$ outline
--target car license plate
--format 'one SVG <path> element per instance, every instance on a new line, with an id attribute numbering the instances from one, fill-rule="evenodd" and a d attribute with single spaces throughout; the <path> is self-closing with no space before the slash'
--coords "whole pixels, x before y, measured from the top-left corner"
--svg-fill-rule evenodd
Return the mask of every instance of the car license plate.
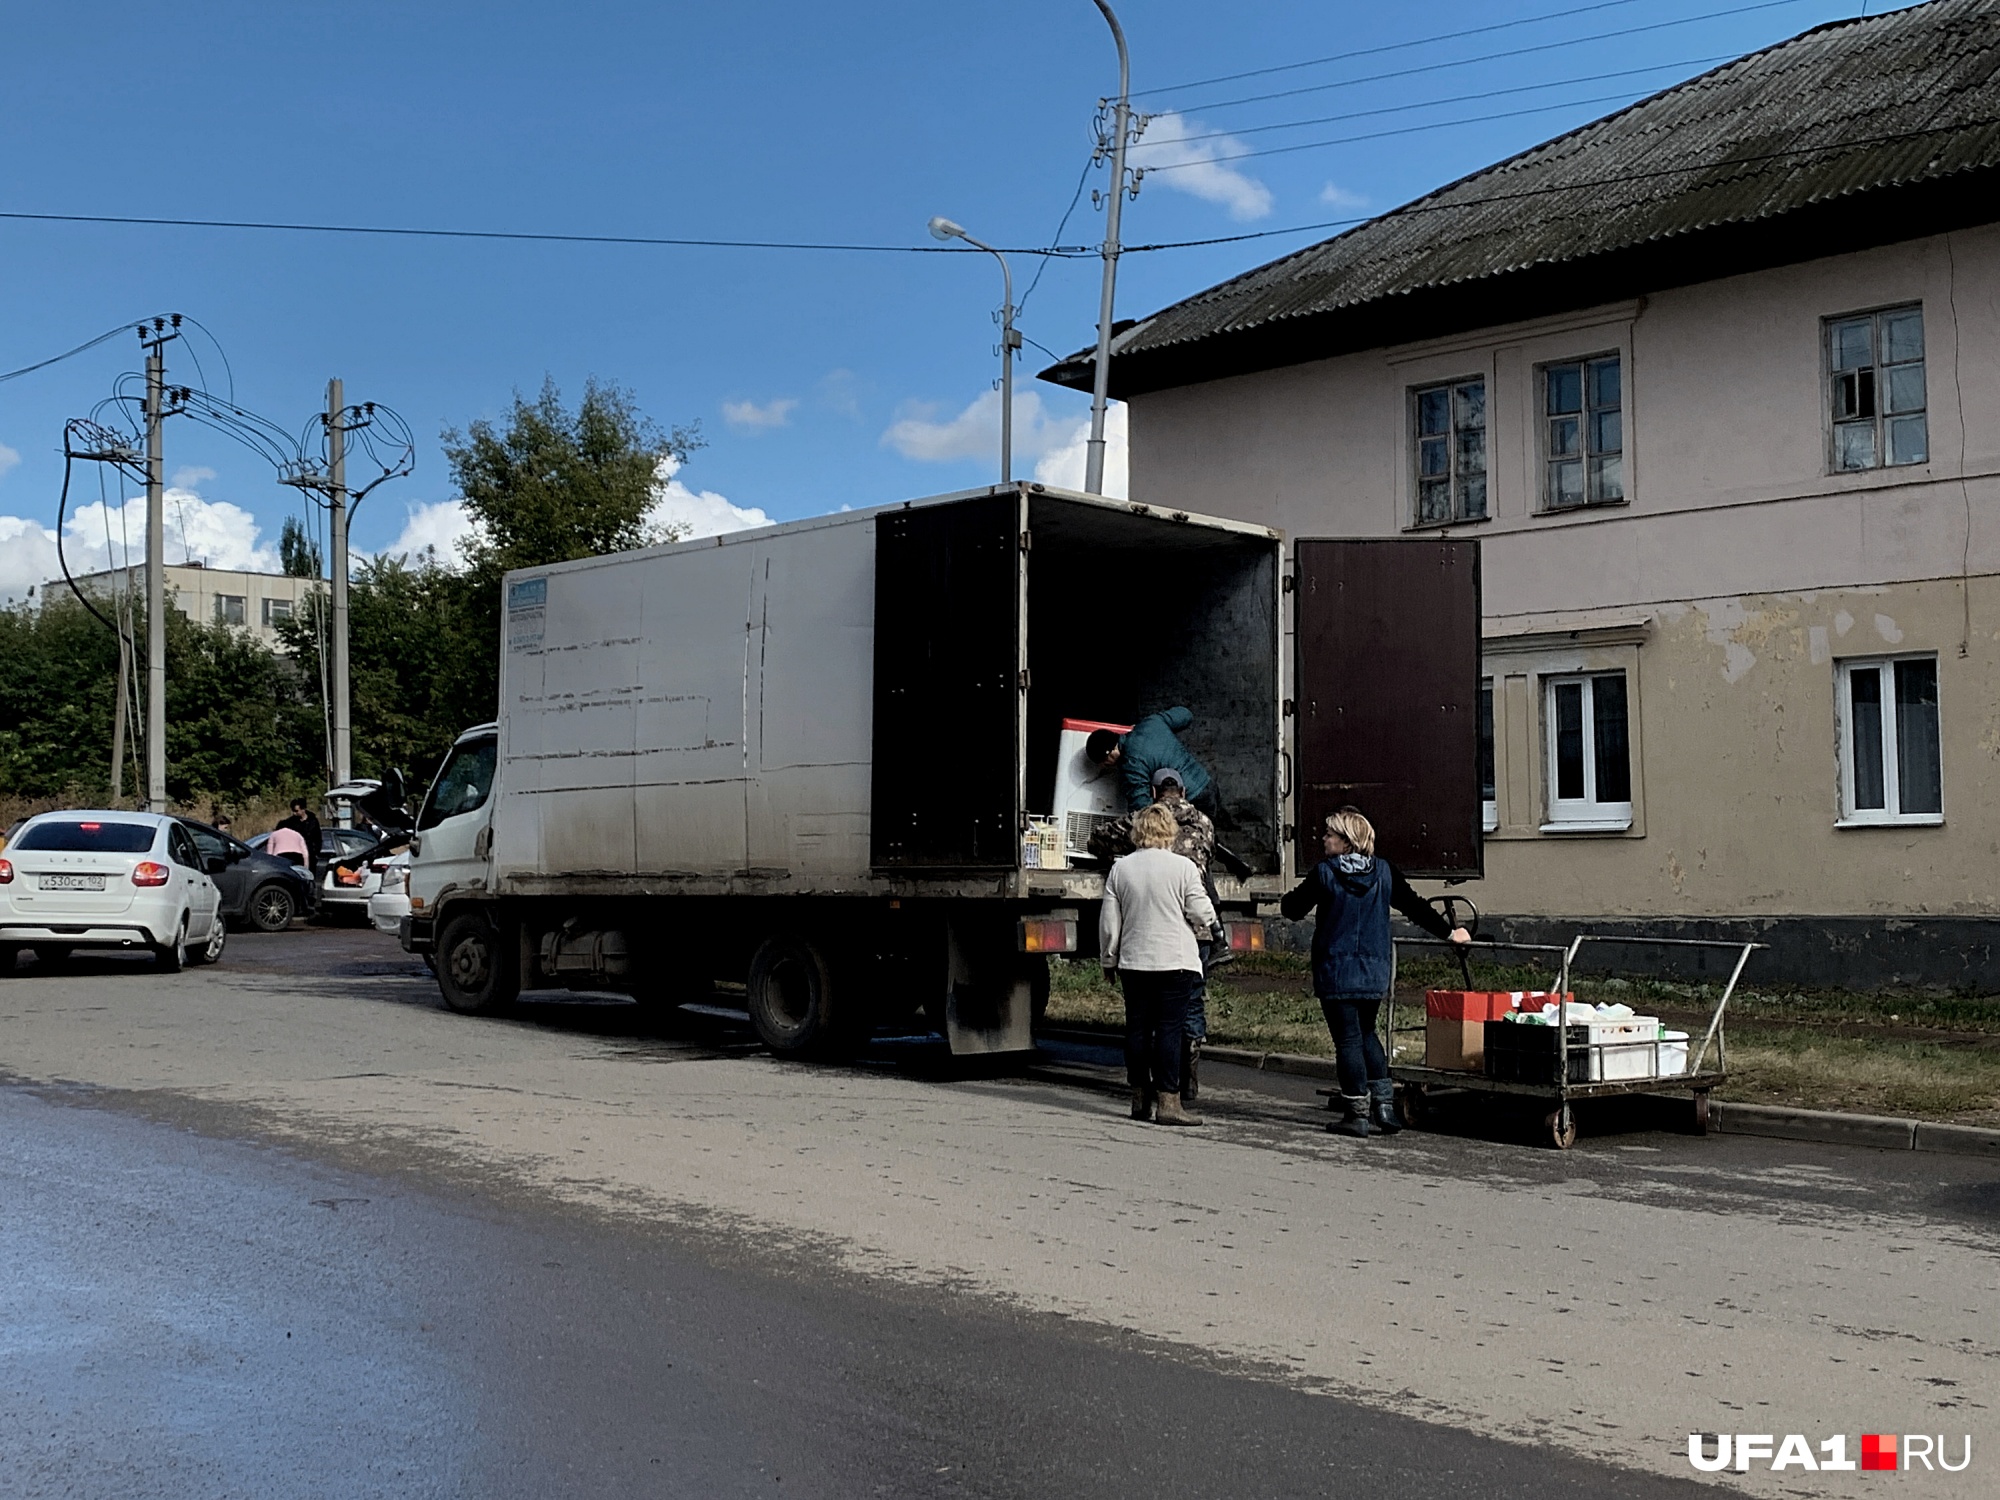
<path id="1" fill-rule="evenodd" d="M 44 874 L 39 877 L 38 886 L 43 890 L 103 891 L 105 887 L 105 877 L 101 875 L 59 874 Z"/>

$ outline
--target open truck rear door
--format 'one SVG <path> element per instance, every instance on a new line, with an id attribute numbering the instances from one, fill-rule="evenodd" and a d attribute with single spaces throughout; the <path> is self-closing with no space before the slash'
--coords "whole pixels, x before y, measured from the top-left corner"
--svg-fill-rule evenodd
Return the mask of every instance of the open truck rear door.
<path id="1" fill-rule="evenodd" d="M 1017 760 L 1022 694 L 1017 680 L 1021 623 L 1020 498 L 1012 489 L 1003 494 L 885 513 L 877 520 L 871 862 L 877 869 L 1012 869 L 1020 858 Z"/>
<path id="2" fill-rule="evenodd" d="M 1320 835 L 1326 816 L 1349 803 L 1359 808 L 1377 828 L 1379 852 L 1407 876 L 1458 879 L 1483 875 L 1482 796 L 1478 768 L 1478 712 L 1481 666 L 1480 558 L 1477 541 L 1421 539 L 1299 540 L 1294 544 L 1297 868 L 1307 871 L 1323 857 Z"/>

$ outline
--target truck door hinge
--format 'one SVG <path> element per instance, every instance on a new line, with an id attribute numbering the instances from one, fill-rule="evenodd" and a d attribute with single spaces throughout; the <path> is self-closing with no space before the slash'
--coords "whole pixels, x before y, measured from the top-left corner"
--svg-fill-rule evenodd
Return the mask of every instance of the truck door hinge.
<path id="1" fill-rule="evenodd" d="M 1027 691 L 1031 688 L 1031 670 L 1025 667 L 1018 672 L 1018 685 L 1020 690 Z"/>
<path id="2" fill-rule="evenodd" d="M 1019 534 L 1019 548 L 1023 553 L 1030 552 L 1032 544 L 1032 530 L 1023 529 Z"/>
<path id="3" fill-rule="evenodd" d="M 1297 583 L 1296 574 L 1288 574 L 1283 575 L 1281 587 L 1281 592 L 1288 594 L 1295 592 Z"/>
<path id="4" fill-rule="evenodd" d="M 1294 824 L 1288 823 L 1282 824 L 1282 837 L 1283 841 L 1288 843 L 1295 839 L 1296 835 L 1296 829 Z"/>
<path id="5" fill-rule="evenodd" d="M 1295 716 L 1296 710 L 1295 700 L 1288 698 L 1282 700 L 1282 716 L 1287 718 Z"/>

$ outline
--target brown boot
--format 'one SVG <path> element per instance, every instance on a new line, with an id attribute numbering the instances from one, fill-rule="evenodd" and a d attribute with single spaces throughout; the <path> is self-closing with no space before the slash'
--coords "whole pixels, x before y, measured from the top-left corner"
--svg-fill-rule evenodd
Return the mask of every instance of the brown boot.
<path id="1" fill-rule="evenodd" d="M 1202 1125 L 1204 1120 L 1186 1109 L 1177 1093 L 1163 1094 L 1159 1096 L 1155 1119 L 1159 1125 L 1185 1127 Z"/>
<path id="2" fill-rule="evenodd" d="M 1138 1121 L 1152 1121 L 1154 1105 L 1154 1097 L 1149 1089 L 1133 1089 L 1131 1099 L 1131 1118 Z"/>

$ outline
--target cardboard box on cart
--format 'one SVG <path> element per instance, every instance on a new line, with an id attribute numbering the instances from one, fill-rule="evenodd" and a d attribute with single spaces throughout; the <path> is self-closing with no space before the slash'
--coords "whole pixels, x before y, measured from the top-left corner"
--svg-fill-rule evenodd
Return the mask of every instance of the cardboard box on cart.
<path id="1" fill-rule="evenodd" d="M 1428 1067 L 1480 1073 L 1484 1068 L 1485 1022 L 1506 1016 L 1519 1008 L 1537 1009 L 1550 996 L 1545 992 L 1490 992 L 1431 990 L 1426 992 L 1426 1039 L 1425 1062 Z"/>

